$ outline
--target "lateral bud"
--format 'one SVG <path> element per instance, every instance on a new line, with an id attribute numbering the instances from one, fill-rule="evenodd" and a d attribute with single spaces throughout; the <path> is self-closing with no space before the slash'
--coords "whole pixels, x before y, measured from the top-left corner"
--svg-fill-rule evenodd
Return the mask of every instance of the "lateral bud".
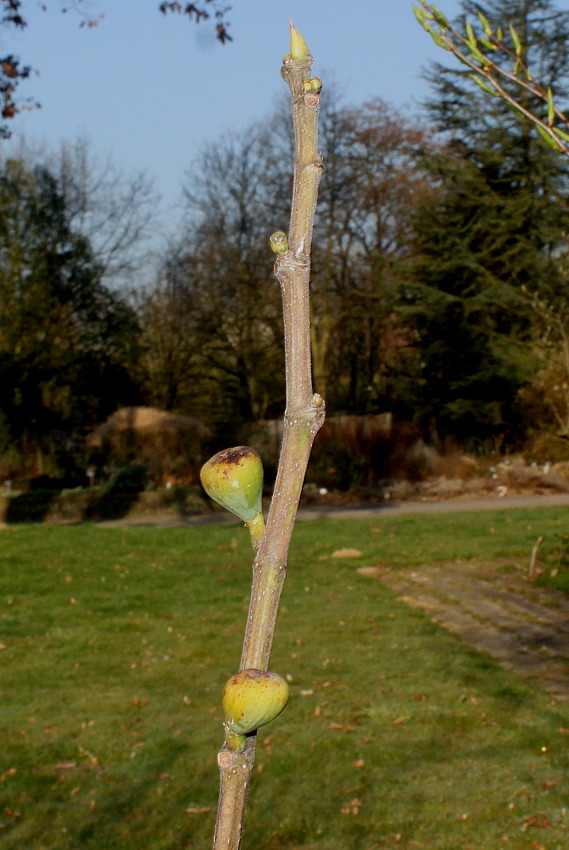
<path id="1" fill-rule="evenodd" d="M 302 84 L 302 91 L 305 93 L 320 93 L 322 89 L 322 82 L 319 77 L 315 77 Z"/>
<path id="2" fill-rule="evenodd" d="M 286 233 L 282 231 L 276 231 L 270 236 L 269 241 L 270 246 L 272 251 L 278 255 L 282 255 L 288 251 L 288 241 Z"/>

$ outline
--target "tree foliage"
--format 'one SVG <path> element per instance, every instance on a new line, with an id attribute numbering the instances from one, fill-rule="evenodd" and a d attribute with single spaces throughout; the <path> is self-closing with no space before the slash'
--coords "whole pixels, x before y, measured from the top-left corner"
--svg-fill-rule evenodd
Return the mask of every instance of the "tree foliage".
<path id="1" fill-rule="evenodd" d="M 173 12 L 186 15 L 197 22 L 209 20 L 213 16 L 215 23 L 216 38 L 223 44 L 233 39 L 229 32 L 229 23 L 227 19 L 227 14 L 231 11 L 231 6 L 226 3 L 225 0 L 203 0 L 199 3 L 187 2 L 161 2 L 159 8 L 164 15 L 169 12 Z"/>
<path id="2" fill-rule="evenodd" d="M 520 433 L 515 411 L 518 392 L 530 376 L 533 362 L 529 348 L 536 333 L 531 304 L 524 292 L 528 288 L 555 302 L 566 284 L 556 257 L 565 250 L 565 235 L 569 222 L 564 202 L 567 190 L 566 160 L 540 143 L 528 121 L 519 121 L 501 100 L 488 98 L 465 72 L 435 64 L 428 74 L 433 93 L 426 107 L 447 139 L 448 149 L 444 157 L 431 158 L 429 164 L 441 186 L 437 195 L 420 210 L 415 221 L 414 254 L 406 297 L 417 330 L 420 355 L 420 418 L 434 434 L 490 442 Z M 534 65 L 539 65 L 550 86 L 563 86 L 567 81 L 567 68 L 556 63 L 569 50 L 569 18 L 564 12 L 557 17 L 549 0 L 497 0 L 483 10 L 488 19 L 514 25 L 523 34 Z M 481 5 L 464 0 L 463 9 L 468 14 Z"/>
<path id="3" fill-rule="evenodd" d="M 514 24 L 510 24 L 505 35 L 500 20 L 495 26 L 477 6 L 474 26 L 467 18 L 464 32 L 452 25 L 438 8 L 425 0 L 420 0 L 422 8 L 414 7 L 415 14 L 419 22 L 432 37 L 438 46 L 453 53 L 457 59 L 471 70 L 470 77 L 478 87 L 489 95 L 501 98 L 514 112 L 532 122 L 540 136 L 550 147 L 569 155 L 569 116 L 559 108 L 553 86 L 544 84 L 540 78 L 536 79 L 528 50 L 531 46 L 523 42 Z M 555 39 L 546 74 L 550 78 L 551 64 L 566 63 L 566 47 L 563 40 Z M 547 14 L 540 22 L 542 26 L 541 32 L 547 34 L 549 21 Z M 545 71 L 541 65 L 536 73 L 541 74 Z M 567 93 L 561 89 L 560 96 L 565 97 Z M 558 23 L 558 14 L 554 12 L 555 22 Z M 536 103 L 542 107 L 538 112 L 535 108 Z M 538 11 L 550 11 L 547 6 Z"/>
<path id="4" fill-rule="evenodd" d="M 134 315 L 123 299 L 109 290 L 102 282 L 102 272 L 86 238 L 72 227 L 64 197 L 53 175 L 45 167 L 29 168 L 21 161 L 8 161 L 0 174 L 0 361 L 1 382 L 4 388 L 0 405 L 14 440 L 41 448 L 47 435 L 87 428 L 134 394 L 127 366 L 136 337 Z"/>
<path id="5" fill-rule="evenodd" d="M 332 88 L 321 105 L 321 146 L 325 161 L 312 257 L 311 337 L 315 385 L 333 413 L 368 414 L 387 412 L 418 425 L 428 440 L 450 438 L 466 446 L 514 445 L 533 421 L 561 430 L 567 396 L 559 381 L 566 366 L 567 199 L 569 165 L 565 157 L 541 144 L 531 121 L 514 114 L 500 98 L 490 98 L 465 70 L 435 64 L 428 73 L 432 92 L 426 108 L 434 127 L 377 99 L 354 107 L 344 105 Z M 80 433 L 123 403 L 142 403 L 199 418 L 219 433 L 236 436 L 242 423 L 280 416 L 284 407 L 281 303 L 267 241 L 270 230 L 287 228 L 291 187 L 289 165 L 294 148 L 284 104 L 264 121 L 208 144 L 187 172 L 183 185 L 184 217 L 178 233 L 128 305 L 125 293 L 148 261 L 142 246 L 152 230 L 153 191 L 145 175 L 123 176 L 109 163 L 97 162 L 85 142 L 65 145 L 56 156 L 22 154 L 13 161 L 1 163 L 0 258 L 0 373 L 7 391 L 0 402 L 0 439 L 46 446 L 56 433 Z M 523 32 L 534 65 L 561 104 L 568 77 L 569 14 L 557 12 L 550 0 L 494 0 L 485 7 L 464 0 L 464 13 L 481 12 L 490 27 Z M 558 346 L 554 369 L 545 368 L 554 343 Z M 538 415 L 536 398 L 549 406 Z"/>

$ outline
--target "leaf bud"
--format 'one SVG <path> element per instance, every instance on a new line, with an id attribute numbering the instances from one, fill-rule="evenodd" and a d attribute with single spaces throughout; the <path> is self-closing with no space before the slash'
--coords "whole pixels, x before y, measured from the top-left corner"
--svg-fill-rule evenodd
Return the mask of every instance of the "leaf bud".
<path id="1" fill-rule="evenodd" d="M 321 78 L 315 77 L 302 84 L 302 91 L 305 93 L 313 92 L 318 94 L 322 89 L 322 83 Z"/>
<path id="2" fill-rule="evenodd" d="M 292 59 L 301 59 L 310 57 L 310 53 L 307 45 L 303 37 L 294 26 L 291 19 L 290 21 L 290 48 L 291 46 L 290 54 Z"/>
<path id="3" fill-rule="evenodd" d="M 288 242 L 287 235 L 282 231 L 276 231 L 270 236 L 269 240 L 270 246 L 273 252 L 280 255 L 286 253 L 288 250 Z"/>

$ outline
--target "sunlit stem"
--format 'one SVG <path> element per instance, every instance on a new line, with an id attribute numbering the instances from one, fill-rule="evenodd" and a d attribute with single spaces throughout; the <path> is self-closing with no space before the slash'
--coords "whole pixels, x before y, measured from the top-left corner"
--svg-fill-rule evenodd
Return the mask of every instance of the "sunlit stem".
<path id="1" fill-rule="evenodd" d="M 256 518 L 250 522 L 245 524 L 249 531 L 252 545 L 255 551 L 259 548 L 265 531 L 265 521 L 262 512 L 259 512 Z"/>
<path id="2" fill-rule="evenodd" d="M 278 471 L 265 531 L 261 514 L 248 524 L 253 546 L 257 551 L 253 567 L 253 582 L 240 669 L 250 668 L 267 671 L 268 667 L 280 596 L 286 572 L 288 550 L 313 440 L 325 417 L 324 400 L 313 393 L 311 372 L 309 291 L 311 240 L 322 163 L 318 147 L 318 115 L 320 84 L 311 74 L 312 57 L 301 34 L 291 24 L 291 52 L 285 57 L 281 73 L 290 88 L 296 150 L 289 236 L 279 230 L 271 236 L 271 248 L 277 255 L 275 273 L 280 282 L 283 302 L 286 386 L 287 402 Z M 242 741 L 227 741 L 218 754 L 220 773 L 220 793 L 213 850 L 239 850 L 250 779 L 254 761 L 256 735 L 246 735 L 244 750 L 240 750 Z"/>

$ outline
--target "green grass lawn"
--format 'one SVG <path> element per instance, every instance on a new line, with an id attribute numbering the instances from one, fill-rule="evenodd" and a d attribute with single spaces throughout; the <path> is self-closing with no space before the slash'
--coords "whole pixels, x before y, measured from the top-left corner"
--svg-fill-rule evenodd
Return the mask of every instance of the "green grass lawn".
<path id="1" fill-rule="evenodd" d="M 291 680 L 291 702 L 280 719 L 261 731 L 244 837 L 243 850 L 421 848 L 448 850 L 495 850 L 502 847 L 554 850 L 568 847 L 569 708 L 508 672 L 400 602 L 377 581 L 357 575 L 356 567 L 386 564 L 399 567 L 458 559 L 527 558 L 538 534 L 558 534 L 566 528 L 567 510 L 562 508 L 300 523 L 295 532 L 271 667 Z M 166 850 L 210 847 L 217 794 L 216 752 L 221 742 L 220 694 L 224 681 L 237 669 L 248 601 L 250 552 L 246 532 L 239 528 L 113 529 L 86 525 L 61 527 L 19 526 L 0 531 L 0 735 L 0 845 L 7 850 L 110 848 Z M 330 558 L 334 549 L 356 546 L 364 555 L 357 559 Z"/>

